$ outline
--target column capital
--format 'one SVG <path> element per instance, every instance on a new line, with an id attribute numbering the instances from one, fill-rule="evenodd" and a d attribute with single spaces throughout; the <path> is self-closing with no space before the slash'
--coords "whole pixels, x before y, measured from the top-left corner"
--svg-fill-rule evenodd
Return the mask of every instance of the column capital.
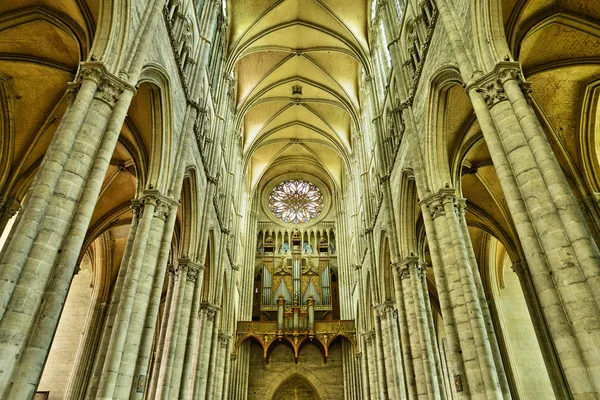
<path id="1" fill-rule="evenodd" d="M 420 260 L 418 256 L 411 255 L 406 257 L 402 260 L 398 262 L 396 268 L 401 280 L 410 278 L 410 274 L 414 273 L 418 274 L 418 278 L 423 278 L 426 274 L 426 263 Z"/>
<path id="2" fill-rule="evenodd" d="M 171 275 L 172 275 L 174 279 L 177 279 L 179 275 L 179 268 L 177 263 L 175 262 L 167 265 L 167 272 Z"/>
<path id="3" fill-rule="evenodd" d="M 583 203 L 583 206 L 589 210 L 593 210 L 596 206 L 600 206 L 600 193 L 596 192 L 594 192 L 590 194 L 581 198 L 581 202 Z"/>
<path id="4" fill-rule="evenodd" d="M 4 198 L 0 206 L 0 214 L 4 214 L 11 218 L 18 212 L 20 211 L 21 205 L 16 199 L 6 198 Z"/>
<path id="5" fill-rule="evenodd" d="M 181 258 L 177 260 L 180 268 L 184 268 L 187 270 L 186 279 L 191 282 L 196 282 L 198 275 L 200 271 L 205 269 L 205 266 L 197 262 L 195 262 L 187 258 Z"/>
<path id="6" fill-rule="evenodd" d="M 445 210 L 444 206 L 449 203 L 453 204 L 456 208 L 457 204 L 457 198 L 454 188 L 447 187 L 441 189 L 436 193 L 420 201 L 420 205 L 425 205 L 429 211 L 433 219 L 435 219 L 441 216 L 445 215 Z"/>
<path id="7" fill-rule="evenodd" d="M 517 80 L 522 86 L 524 93 L 528 95 L 530 88 L 530 84 L 524 79 L 520 63 L 512 61 L 500 61 L 492 71 L 482 76 L 466 87 L 467 92 L 474 90 L 482 95 L 485 101 L 490 109 L 500 102 L 508 100 L 504 89 L 504 83 L 510 80 Z"/>
<path id="8" fill-rule="evenodd" d="M 528 265 L 526 260 L 519 260 L 519 261 L 512 263 L 511 268 L 519 277 L 522 277 L 524 274 L 528 269 Z"/>
<path id="9" fill-rule="evenodd" d="M 124 79 L 109 72 L 104 63 L 97 61 L 87 61 L 80 63 L 78 75 L 74 81 L 70 83 L 68 88 L 70 101 L 74 101 L 81 85 L 86 80 L 95 82 L 97 86 L 97 91 L 93 97 L 106 103 L 113 108 L 120 96 L 125 90 L 129 90 L 134 94 L 136 91 L 135 87 Z"/>
<path id="10" fill-rule="evenodd" d="M 225 349 L 228 345 L 231 338 L 231 336 L 223 333 L 224 332 L 219 332 L 218 335 L 218 341 L 220 345 L 220 347 Z"/>
<path id="11" fill-rule="evenodd" d="M 154 211 L 154 215 L 161 219 L 165 220 L 173 209 L 177 209 L 179 205 L 178 201 L 162 194 L 158 190 L 152 189 L 146 189 L 139 198 L 132 200 L 132 209 L 134 214 L 142 215 L 146 205 L 152 205 L 155 207 Z"/>
<path id="12" fill-rule="evenodd" d="M 214 322 L 215 321 L 216 313 L 221 309 L 220 307 L 209 302 L 203 302 L 200 304 L 200 308 L 199 313 L 204 312 L 207 316 L 207 320 L 213 321 Z"/>
<path id="13" fill-rule="evenodd" d="M 364 339 L 366 344 L 369 346 L 371 345 L 373 340 L 375 336 L 375 332 L 372 330 L 368 331 L 361 332 Z"/>
<path id="14" fill-rule="evenodd" d="M 457 198 L 456 203 L 456 207 L 457 211 L 460 216 L 464 216 L 466 214 L 467 206 L 467 202 L 466 198 Z"/>

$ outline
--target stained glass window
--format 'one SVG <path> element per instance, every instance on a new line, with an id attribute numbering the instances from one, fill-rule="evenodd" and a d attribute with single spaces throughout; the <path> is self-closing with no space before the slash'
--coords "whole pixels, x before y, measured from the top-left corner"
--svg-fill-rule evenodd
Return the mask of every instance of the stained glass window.
<path id="1" fill-rule="evenodd" d="M 274 188 L 269 197 L 269 208 L 277 218 L 284 222 L 296 224 L 301 223 L 306 223 L 319 216 L 323 208 L 324 202 L 322 193 L 316 185 L 303 180 L 289 180 L 281 183 Z"/>

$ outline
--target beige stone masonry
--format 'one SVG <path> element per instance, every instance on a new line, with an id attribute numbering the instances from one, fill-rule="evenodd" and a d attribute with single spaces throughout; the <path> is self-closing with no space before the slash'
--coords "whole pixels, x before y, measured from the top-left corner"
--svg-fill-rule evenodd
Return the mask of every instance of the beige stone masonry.
<path id="1" fill-rule="evenodd" d="M 588 229 L 585 221 L 535 115 L 527 101 L 527 95 L 522 92 L 524 84 L 518 63 L 504 62 L 497 65 L 496 69 L 467 88 L 487 142 L 525 253 L 533 285 L 538 296 L 567 381 L 574 398 L 598 391 L 599 360 L 593 355 L 600 339 L 600 326 L 596 324 L 598 313 L 598 282 L 600 274 L 600 255 Z"/>
<path id="2" fill-rule="evenodd" d="M 424 211 L 431 215 L 439 248 L 444 250 L 441 257 L 445 276 L 441 276 L 434 266 L 434 271 L 437 283 L 445 278 L 453 315 L 460 345 L 460 353 L 465 371 L 465 376 L 461 376 L 463 386 L 469 389 L 459 393 L 476 398 L 503 398 L 490 342 L 485 325 L 484 315 L 481 308 L 465 242 L 471 240 L 468 236 L 464 238 L 458 217 L 457 200 L 453 189 L 442 189 L 439 193 L 421 201 L 426 207 Z M 456 361 L 460 362 L 457 356 L 453 356 L 452 369 L 457 368 Z M 442 309 L 443 319 L 447 317 Z M 443 286 L 438 284 L 441 292 Z M 428 238 L 431 238 L 428 230 Z"/>

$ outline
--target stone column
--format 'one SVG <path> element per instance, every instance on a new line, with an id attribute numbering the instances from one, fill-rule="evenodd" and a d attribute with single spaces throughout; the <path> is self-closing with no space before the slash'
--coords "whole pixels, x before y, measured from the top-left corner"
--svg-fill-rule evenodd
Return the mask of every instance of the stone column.
<path id="1" fill-rule="evenodd" d="M 529 90 L 522 77 L 519 64 L 511 62 L 500 62 L 491 73 L 483 76 L 467 88 L 499 178 L 525 254 L 534 286 L 549 325 L 551 335 L 572 395 L 576 398 L 592 393 L 600 394 L 600 361 L 594 355 L 600 341 L 600 328 L 594 322 L 600 312 L 598 305 L 600 298 L 600 254 L 573 195 L 536 116 L 528 103 L 523 90 Z"/>
<path id="2" fill-rule="evenodd" d="M 560 366 L 560 362 L 554 348 L 549 328 L 534 288 L 526 261 L 518 261 L 512 263 L 511 268 L 518 277 L 529 312 L 530 317 L 537 337 L 540 350 L 546 366 L 546 370 L 549 376 L 555 394 L 557 398 L 569 398 L 569 392 L 565 376 Z"/>
<path id="3" fill-rule="evenodd" d="M 403 262 L 404 266 L 401 273 L 410 287 L 409 292 L 412 296 L 412 306 L 414 310 L 415 320 L 415 324 L 418 340 L 418 350 L 420 354 L 420 360 L 424 375 L 424 381 L 420 385 L 426 387 L 428 399 L 445 399 L 445 392 L 440 389 L 443 385 L 440 373 L 441 367 L 439 364 L 439 357 L 436 357 L 437 347 L 435 343 L 436 337 L 433 331 L 433 324 L 426 285 L 426 266 L 415 256 L 409 256 Z"/>
<path id="4" fill-rule="evenodd" d="M 375 399 L 382 399 L 380 391 L 381 386 L 379 382 L 380 376 L 378 373 L 378 363 L 376 345 L 376 336 L 374 331 L 370 331 L 365 333 L 365 343 L 366 352 L 365 352 L 368 371 L 370 394 L 370 398 Z"/>
<path id="5" fill-rule="evenodd" d="M 168 275 L 167 290 L 160 326 L 158 339 L 154 349 L 155 355 L 153 361 L 153 366 L 149 378 L 150 380 L 147 386 L 147 397 L 152 399 L 156 397 L 157 388 L 160 374 L 167 331 L 169 330 L 169 324 L 171 309 L 171 303 L 173 299 L 173 294 L 176 282 L 178 281 L 178 269 L 177 265 L 173 264 L 168 266 L 167 271 Z"/>
<path id="6" fill-rule="evenodd" d="M 408 329 L 408 323 L 405 300 L 402 281 L 403 279 L 402 264 L 397 263 L 392 266 L 396 301 L 397 307 L 396 311 L 397 315 L 396 321 L 399 332 L 400 339 L 398 345 L 402 352 L 403 370 L 401 376 L 405 377 L 406 394 L 409 400 L 417 398 L 416 386 L 414 369 Z"/>
<path id="7" fill-rule="evenodd" d="M 171 360 L 166 363 L 166 367 L 171 371 L 164 375 L 170 378 L 168 382 L 165 380 L 167 389 L 163 391 L 165 399 L 178 396 L 181 382 L 183 364 L 188 336 L 188 329 L 190 321 L 194 283 L 197 277 L 198 271 L 198 267 L 196 263 L 186 258 L 177 260 L 181 268 L 185 268 L 185 278 L 182 274 L 181 279 L 185 279 L 182 285 L 182 290 L 180 308 L 173 311 L 180 315 L 174 329 L 172 339 L 175 343 L 169 346 Z"/>
<path id="8" fill-rule="evenodd" d="M 403 263 L 403 267 L 399 270 L 402 291 L 404 292 L 404 304 L 406 316 L 407 330 L 407 344 L 410 348 L 409 356 L 411 357 L 413 376 L 413 386 L 412 390 L 416 398 L 427 396 L 429 392 L 426 380 L 426 372 L 424 368 L 424 363 L 422 356 L 417 317 L 415 310 L 415 302 L 419 300 L 416 299 L 412 290 L 410 264 Z"/>
<path id="9" fill-rule="evenodd" d="M 473 396 L 484 395 L 488 398 L 500 399 L 504 397 L 501 388 L 481 306 L 465 243 L 471 238 L 463 236 L 457 213 L 457 200 L 453 189 L 441 189 L 439 193 L 421 201 L 426 206 L 434 221 L 435 238 L 440 249 L 446 249 L 442 255 L 441 259 L 444 271 L 443 277 L 436 274 L 436 283 L 444 278 L 445 284 L 440 286 L 447 286 L 452 306 L 451 310 L 457 323 L 457 331 L 466 374 L 465 379 L 459 378 L 466 389 L 462 393 Z M 447 309 L 443 309 L 442 317 L 446 318 Z"/>
<path id="10" fill-rule="evenodd" d="M 357 355 L 359 358 L 361 370 L 361 381 L 362 397 L 365 399 L 369 399 L 371 391 L 370 390 L 370 378 L 367 364 L 366 349 L 366 342 L 364 339 L 362 342 L 362 352 Z"/>
<path id="11" fill-rule="evenodd" d="M 213 361 L 216 363 L 214 385 L 213 383 L 214 389 L 211 398 L 217 399 L 221 399 L 223 395 L 223 386 L 225 382 L 224 378 L 227 361 L 229 357 L 229 347 L 230 337 L 222 333 L 220 333 L 218 337 L 218 344 L 216 354 L 216 359 Z"/>
<path id="12" fill-rule="evenodd" d="M 380 398 L 384 399 L 388 399 L 388 380 L 386 370 L 385 359 L 383 349 L 385 340 L 382 333 L 381 321 L 378 315 L 375 315 L 374 346 L 375 348 L 374 355 L 376 362 L 377 379 L 377 383 L 379 386 L 379 394 Z"/>
<path id="13" fill-rule="evenodd" d="M 145 377 L 140 375 L 134 377 L 139 356 L 147 358 L 150 351 L 142 340 L 147 317 L 156 311 L 152 305 L 156 301 L 151 294 L 155 290 L 154 286 L 161 286 L 165 273 L 160 264 L 164 260 L 166 270 L 166 257 L 159 257 L 162 249 L 169 249 L 163 241 L 163 233 L 171 237 L 170 229 L 165 230 L 165 222 L 169 217 L 169 227 L 173 226 L 176 213 L 171 210 L 177 207 L 178 203 L 171 199 L 161 195 L 156 191 L 150 190 L 140 199 L 141 213 L 140 221 L 128 264 L 128 269 L 113 328 L 97 396 L 99 398 L 111 398 L 120 393 L 127 398 L 131 392 Z M 155 323 L 155 318 L 151 324 L 153 330 Z"/>
<path id="14" fill-rule="evenodd" d="M 209 376 L 209 365 L 211 357 L 211 349 L 213 341 L 213 330 L 215 324 L 215 320 L 218 309 L 219 308 L 208 303 L 203 303 L 201 307 L 202 327 L 200 335 L 199 354 L 196 370 L 195 385 L 193 393 L 194 397 L 194 400 L 203 400 L 207 398 L 206 396 Z"/>
<path id="15" fill-rule="evenodd" d="M 176 355 L 176 360 L 183 360 L 181 368 L 181 376 L 179 380 L 179 398 L 186 399 L 193 393 L 193 387 L 194 375 L 193 377 L 194 364 L 197 354 L 196 354 L 201 326 L 199 316 L 201 292 L 202 292 L 204 266 L 199 264 L 189 266 L 187 275 L 188 285 L 191 285 L 193 294 L 189 314 L 186 315 L 189 322 L 189 326 L 187 330 L 182 330 L 179 336 L 178 351 L 183 350 L 185 345 L 184 355 Z M 171 386 L 175 388 L 175 381 Z M 189 391 L 192 387 L 192 392 Z"/>
<path id="16" fill-rule="evenodd" d="M 369 390 L 369 396 L 366 398 L 375 399 L 380 399 L 379 392 L 379 387 L 377 371 L 377 360 L 375 355 L 374 340 L 374 332 L 363 332 L 364 340 L 364 346 L 365 350 L 364 354 L 366 367 L 367 371 L 368 386 Z"/>
<path id="17" fill-rule="evenodd" d="M 103 329 L 99 347 L 94 362 L 93 370 L 89 386 L 85 393 L 85 400 L 95 399 L 96 394 L 104 364 L 109 343 L 118 307 L 121 294 L 123 290 L 125 277 L 127 272 L 133 246 L 136 237 L 138 224 L 139 224 L 140 209 L 138 200 L 134 200 L 132 203 L 133 218 L 131 223 L 127 240 L 118 274 L 111 298 L 107 316 Z"/>
<path id="18" fill-rule="evenodd" d="M 97 303 L 90 308 L 87 325 L 77 352 L 65 398 L 70 399 L 84 398 L 86 389 L 91 377 L 93 370 L 95 356 L 99 347 L 100 339 L 106 319 L 108 308 L 106 303 Z"/>
<path id="19" fill-rule="evenodd" d="M 387 381 L 388 395 L 389 399 L 401 399 L 405 397 L 406 389 L 404 383 L 404 377 L 402 373 L 402 361 L 399 343 L 400 340 L 396 326 L 397 322 L 397 313 L 390 301 L 377 306 L 377 312 L 381 322 L 381 327 L 383 342 L 383 353 L 385 365 Z"/>
<path id="20" fill-rule="evenodd" d="M 134 92 L 131 86 L 109 73 L 101 63 L 83 63 L 77 84 L 72 85 L 73 93 L 78 90 L 74 100 L 67 110 L 42 162 L 10 236 L 3 250 L 0 270 L 0 396 L 11 394 L 19 398 L 31 397 L 39 380 L 62 310 L 89 222 L 124 118 Z"/>
<path id="21" fill-rule="evenodd" d="M 422 214 L 426 231 L 434 272 L 440 305 L 440 311 L 443 317 L 444 328 L 448 345 L 445 353 L 448 354 L 448 371 L 452 371 L 452 375 L 448 379 L 456 378 L 463 380 L 466 374 L 458 335 L 457 326 L 455 322 L 450 293 L 446 279 L 446 270 L 443 265 L 440 249 L 438 245 L 433 218 L 426 205 L 421 204 Z M 455 397 L 460 398 L 462 393 L 466 399 L 469 395 L 467 387 L 467 391 L 458 393 Z"/>
<path id="22" fill-rule="evenodd" d="M 235 359 L 231 351 L 232 345 L 231 340 L 228 340 L 227 347 L 225 351 L 225 357 L 226 355 L 223 382 L 222 395 L 221 399 L 228 400 L 230 397 L 231 388 L 233 384 L 230 380 L 230 377 L 232 377 L 232 364 Z"/>
<path id="23" fill-rule="evenodd" d="M 458 217 L 460 222 L 463 237 L 470 239 L 465 241 L 465 246 L 469 257 L 470 265 L 484 320 L 486 324 L 486 328 L 499 379 L 503 394 L 505 398 L 510 398 L 511 396 L 506 373 L 504 367 L 501 354 L 490 311 L 487 298 L 476 259 L 475 253 L 471 242 L 466 219 L 466 199 L 458 199 L 457 202 Z"/>
<path id="24" fill-rule="evenodd" d="M 169 302 L 169 312 L 165 313 L 166 329 L 161 358 L 155 361 L 160 364 L 160 369 L 156 371 L 157 378 L 155 398 L 170 398 L 179 394 L 182 372 L 184 363 L 180 360 L 184 360 L 189 323 L 195 284 L 200 268 L 198 264 L 186 258 L 178 259 L 176 272 L 173 276 L 174 286 L 171 296 L 173 300 Z M 154 398 L 150 392 L 150 398 Z"/>
<path id="25" fill-rule="evenodd" d="M 206 391 L 206 399 L 212 399 L 214 392 L 216 383 L 217 369 L 218 362 L 217 357 L 218 351 L 220 347 L 219 338 L 219 331 L 220 322 L 222 315 L 222 311 L 220 308 L 216 310 L 214 324 L 211 332 L 212 336 L 210 340 L 210 351 L 207 364 L 208 364 L 208 371 Z"/>

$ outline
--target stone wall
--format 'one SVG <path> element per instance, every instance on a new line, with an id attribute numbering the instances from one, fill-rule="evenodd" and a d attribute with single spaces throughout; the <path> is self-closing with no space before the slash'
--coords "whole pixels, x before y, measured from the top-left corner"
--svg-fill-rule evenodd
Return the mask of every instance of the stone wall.
<path id="1" fill-rule="evenodd" d="M 553 393 L 551 383 L 544 367 L 544 362 L 519 281 L 517 274 L 510 269 L 510 260 L 506 256 L 503 269 L 504 285 L 500 290 L 498 302 L 501 308 L 503 326 L 509 341 L 509 351 L 514 367 L 517 371 L 519 389 L 524 398 L 539 399 L 553 398 Z"/>
<path id="2" fill-rule="evenodd" d="M 276 344 L 267 362 L 263 357 L 262 347 L 256 343 L 252 343 L 250 353 L 250 361 L 248 391 L 248 400 L 288 399 L 287 395 L 291 393 L 299 399 L 310 399 L 331 400 L 344 399 L 344 392 L 342 362 L 342 347 L 341 342 L 336 342 L 331 345 L 326 362 L 324 360 L 322 349 L 315 344 L 309 343 L 302 347 L 299 352 L 298 363 L 295 364 L 293 350 L 285 343 Z M 316 392 L 319 397 L 315 397 L 311 391 Z"/>
<path id="3" fill-rule="evenodd" d="M 49 400 L 56 400 L 65 398 L 67 386 L 70 378 L 75 358 L 88 313 L 92 294 L 91 279 L 91 265 L 87 256 L 81 262 L 81 268 L 78 274 L 74 276 L 60 321 L 39 386 L 37 391 L 49 391 Z"/>

